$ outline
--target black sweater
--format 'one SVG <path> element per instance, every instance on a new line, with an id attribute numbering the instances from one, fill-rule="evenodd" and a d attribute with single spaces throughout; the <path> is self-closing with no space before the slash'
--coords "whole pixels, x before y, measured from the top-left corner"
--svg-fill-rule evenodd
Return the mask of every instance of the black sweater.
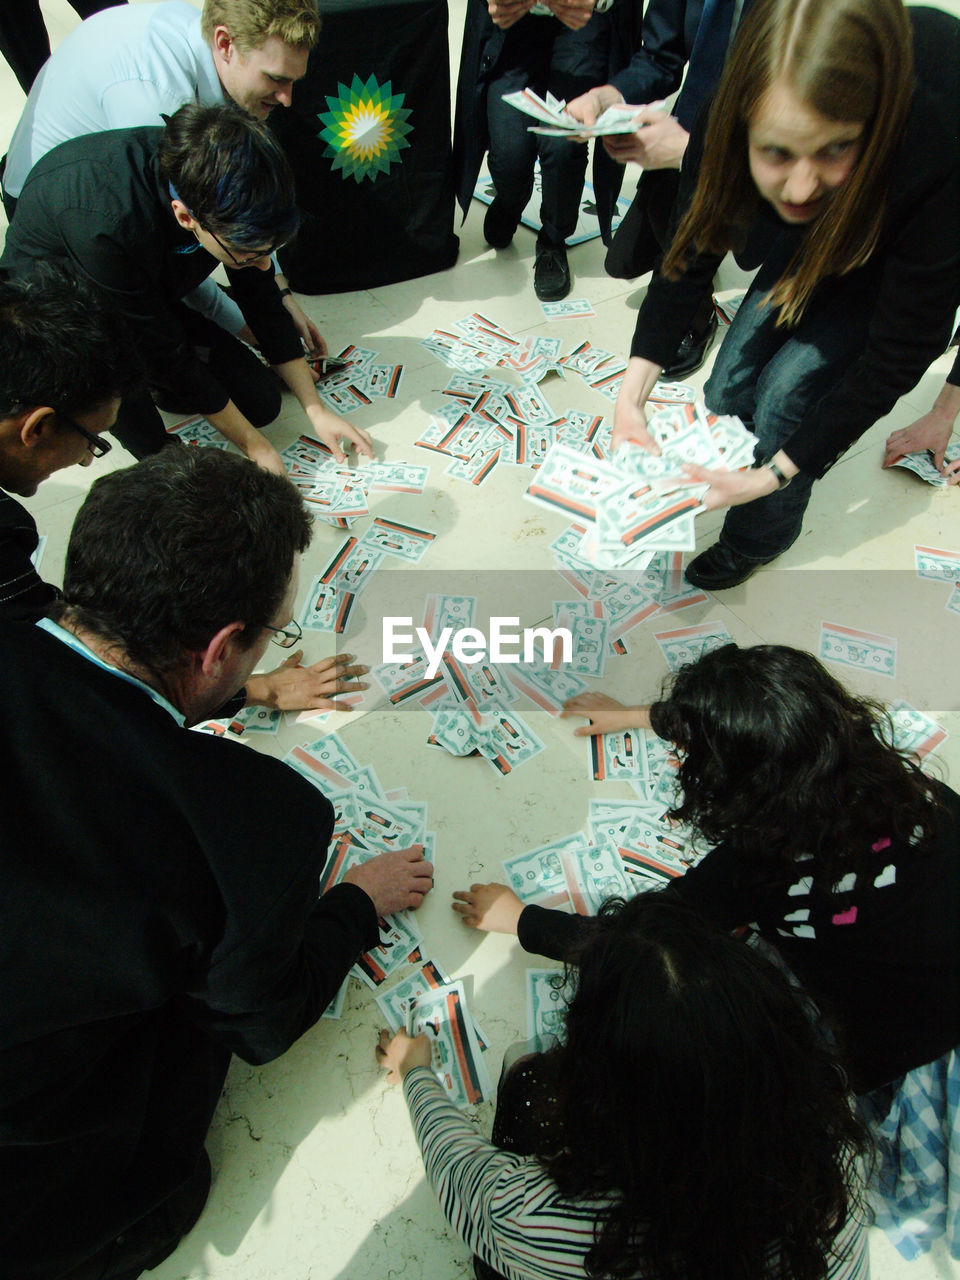
<path id="1" fill-rule="evenodd" d="M 793 885 L 766 890 L 742 876 L 735 851 L 722 845 L 664 890 L 727 930 L 754 923 L 763 937 L 775 947 L 838 1029 L 853 1089 L 866 1093 L 960 1045 L 960 796 L 942 786 L 946 810 L 935 839 L 923 851 L 895 843 L 878 852 L 879 871 L 831 896 L 805 884 L 806 866 L 799 862 Z M 518 933 L 525 950 L 557 959 L 567 959 L 592 926 L 589 920 L 529 905 L 522 913 Z"/>
<path id="2" fill-rule="evenodd" d="M 941 10 L 910 8 L 914 37 L 916 83 L 911 112 L 894 162 L 880 240 L 865 270 L 882 259 L 882 280 L 864 353 L 844 371 L 830 390 L 811 405 L 797 430 L 781 447 L 805 474 L 821 477 L 843 452 L 912 388 L 948 343 L 960 288 L 960 21 Z M 667 365 L 711 285 L 722 257 L 701 253 L 690 260 L 681 278 L 673 281 L 654 276 L 638 314 L 630 355 Z M 769 252 L 785 262 L 800 243 L 805 228 L 785 225 L 763 201 L 743 249 L 735 255 L 743 267 L 756 268 Z M 709 112 L 699 113 L 684 160 L 675 218 L 687 208 L 695 190 Z"/>
<path id="3" fill-rule="evenodd" d="M 19 198 L 16 217 L 8 230 L 0 266 L 13 277 L 25 273 L 36 261 L 51 260 L 66 265 L 91 281 L 129 322 L 130 332 L 147 369 L 149 385 L 200 414 L 218 413 L 227 405 L 228 392 L 195 353 L 176 311 L 180 300 L 213 272 L 218 262 L 202 248 L 193 233 L 179 227 L 171 208 L 171 196 L 158 171 L 157 150 L 162 128 L 140 127 L 83 136 L 56 146 L 33 167 Z M 234 296 L 270 364 L 282 364 L 303 354 L 299 338 L 275 286 L 272 271 L 227 268 Z"/>
<path id="4" fill-rule="evenodd" d="M 338 885 L 318 901 L 318 881 L 332 827 L 332 807 L 322 794 L 282 763 L 236 743 L 186 731 L 142 689 L 102 669 L 34 625 L 0 625 L 0 695 L 5 709 L 0 739 L 0 765 L 8 803 L 0 843 L 3 887 L 0 933 L 0 1250 L 4 1274 L 22 1280 L 48 1280 L 96 1251 L 181 1184 L 196 1163 L 231 1053 L 261 1064 L 281 1054 L 321 1015 L 359 954 L 376 943 L 378 932 L 372 900 L 354 885 Z"/>

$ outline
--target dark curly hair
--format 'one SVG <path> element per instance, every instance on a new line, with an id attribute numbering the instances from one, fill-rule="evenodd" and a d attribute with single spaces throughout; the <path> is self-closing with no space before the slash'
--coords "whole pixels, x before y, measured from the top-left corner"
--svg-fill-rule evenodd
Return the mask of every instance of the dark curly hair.
<path id="1" fill-rule="evenodd" d="M 868 1150 L 867 1136 L 851 1108 L 843 1072 L 819 1036 L 789 980 L 765 957 L 679 904 L 655 893 L 605 905 L 577 958 L 576 991 L 567 1010 L 565 1043 L 552 1051 L 561 1149 L 542 1163 L 566 1199 L 610 1199 L 611 1207 L 599 1221 L 585 1264 L 589 1277 L 655 1280 L 821 1280 L 827 1273 L 833 1241 L 852 1215 L 859 1213 L 859 1154 Z"/>
<path id="2" fill-rule="evenodd" d="M 913 841 L 918 828 L 929 838 L 941 807 L 937 790 L 912 759 L 892 747 L 889 717 L 881 704 L 852 695 L 809 652 L 769 644 L 742 649 L 731 643 L 678 670 L 662 699 L 649 708 L 653 731 L 678 747 L 682 799 L 671 814 L 688 823 L 710 843 L 727 842 L 761 880 L 771 884 L 790 878 L 797 854 L 812 854 L 814 880 L 827 891 L 847 872 L 865 869 L 876 856 L 871 845 L 885 837 Z"/>

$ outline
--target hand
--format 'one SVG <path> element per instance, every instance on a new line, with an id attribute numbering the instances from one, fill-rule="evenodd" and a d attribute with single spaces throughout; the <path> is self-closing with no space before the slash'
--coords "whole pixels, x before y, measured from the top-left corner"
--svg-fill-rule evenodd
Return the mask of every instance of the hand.
<path id="1" fill-rule="evenodd" d="M 589 736 L 620 732 L 631 729 L 650 729 L 649 705 L 627 706 L 608 696 L 598 692 L 587 692 L 576 696 L 564 703 L 560 714 L 562 718 L 573 716 L 588 717 L 589 724 L 575 728 L 574 736 Z"/>
<path id="2" fill-rule="evenodd" d="M 433 886 L 433 865 L 423 859 L 423 846 L 415 845 L 408 848 L 384 853 L 347 871 L 342 881 L 358 885 L 371 899 L 378 916 L 382 917 L 406 909 L 416 910 Z"/>
<path id="3" fill-rule="evenodd" d="M 519 918 L 525 905 L 509 887 L 500 883 L 478 884 L 471 885 L 470 891 L 456 891 L 453 895 L 452 909 L 459 914 L 463 924 L 480 931 L 516 935 Z"/>
<path id="4" fill-rule="evenodd" d="M 277 450 L 262 436 L 258 435 L 256 439 L 244 451 L 249 459 L 266 470 L 283 476 L 287 475 L 285 464 Z"/>
<path id="5" fill-rule="evenodd" d="M 567 110 L 573 117 L 589 127 L 593 126 L 600 115 L 610 106 L 624 101 L 622 94 L 613 85 L 602 85 L 588 91 L 567 104 Z"/>
<path id="6" fill-rule="evenodd" d="M 570 29 L 576 31 L 581 29 L 589 22 L 594 10 L 595 0 L 544 0 L 547 6 L 558 20 Z"/>
<path id="7" fill-rule="evenodd" d="M 316 436 L 331 450 L 337 462 L 347 462 L 347 456 L 340 442 L 347 441 L 347 448 L 355 447 L 358 453 L 373 458 L 373 443 L 371 438 L 366 432 L 318 405 L 307 410 L 308 416 Z"/>
<path id="8" fill-rule="evenodd" d="M 709 510 L 744 504 L 773 492 L 777 489 L 777 483 L 772 473 L 765 468 L 736 471 L 712 470 L 692 464 L 684 464 L 682 470 L 690 479 L 700 483 L 708 483 L 710 487 L 701 499 L 705 508 Z"/>
<path id="9" fill-rule="evenodd" d="M 488 11 L 493 22 L 501 29 L 506 30 L 526 15 L 537 0 L 489 0 Z"/>
<path id="10" fill-rule="evenodd" d="M 401 1031 L 394 1034 L 387 1030 L 381 1030 L 375 1050 L 375 1055 L 379 1066 L 388 1072 L 386 1082 L 391 1085 L 402 1082 L 407 1073 L 415 1067 L 430 1067 L 432 1059 L 432 1051 L 429 1039 L 424 1033 L 414 1038 Z"/>
<path id="11" fill-rule="evenodd" d="M 634 119 L 638 129 L 635 133 L 606 136 L 602 141 L 609 155 L 619 163 L 634 162 L 646 169 L 680 168 L 690 134 L 669 114 L 643 106 Z"/>
<path id="12" fill-rule="evenodd" d="M 657 366 L 631 358 L 621 384 L 615 408 L 612 436 L 612 451 L 616 451 L 624 441 L 631 440 L 653 455 L 660 456 L 659 446 L 647 428 L 644 406 L 646 398 L 656 379 L 656 375 L 652 372 Z"/>
<path id="13" fill-rule="evenodd" d="M 257 705 L 285 711 L 312 709 L 351 711 L 350 705 L 337 702 L 333 699 L 334 694 L 364 690 L 370 686 L 358 678 L 370 669 L 363 665 L 353 665 L 353 655 L 346 654 L 324 659 L 310 666 L 301 665 L 304 650 L 298 650 L 271 672 L 250 676 L 246 684 L 247 705 Z"/>
<path id="14" fill-rule="evenodd" d="M 286 295 L 283 300 L 284 305 L 292 319 L 308 355 L 315 358 L 327 354 L 327 346 L 315 323 L 310 319 L 291 295 Z"/>
<path id="15" fill-rule="evenodd" d="M 886 442 L 882 467 L 887 468 L 907 454 L 928 450 L 932 453 L 936 467 L 948 480 L 949 484 L 960 484 L 960 458 L 945 464 L 944 456 L 952 434 L 954 419 L 933 409 L 906 428 L 891 433 Z"/>

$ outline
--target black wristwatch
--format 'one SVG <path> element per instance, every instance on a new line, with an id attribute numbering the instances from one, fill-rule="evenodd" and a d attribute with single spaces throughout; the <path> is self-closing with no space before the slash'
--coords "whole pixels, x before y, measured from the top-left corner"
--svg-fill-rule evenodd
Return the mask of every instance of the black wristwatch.
<path id="1" fill-rule="evenodd" d="M 772 458 L 762 465 L 771 472 L 776 480 L 778 490 L 782 490 L 789 485 L 793 477 L 789 477 L 785 474 L 774 460 Z"/>

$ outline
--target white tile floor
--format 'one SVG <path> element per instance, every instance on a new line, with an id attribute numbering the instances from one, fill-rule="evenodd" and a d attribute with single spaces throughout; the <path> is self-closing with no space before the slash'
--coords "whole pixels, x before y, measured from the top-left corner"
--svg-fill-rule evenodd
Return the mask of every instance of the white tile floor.
<path id="1" fill-rule="evenodd" d="M 170 1260 L 153 1273 L 160 1280 L 383 1280 L 449 1280 L 472 1275 L 467 1251 L 448 1230 L 425 1183 L 400 1095 L 384 1087 L 372 1057 L 378 1013 L 371 997 L 354 983 L 341 1021 L 323 1021 L 279 1061 L 257 1070 L 236 1062 L 209 1140 L 215 1176 L 209 1204 L 199 1223 Z M 481 491 L 447 479 L 432 457 L 411 447 L 448 372 L 417 344 L 435 325 L 452 322 L 477 306 L 515 331 L 536 331 L 624 350 L 641 290 L 604 276 L 599 241 L 573 251 L 574 294 L 594 300 L 597 319 L 545 324 L 532 291 L 532 234 L 521 230 L 512 249 L 498 254 L 485 248 L 476 206 L 462 231 L 459 264 L 448 273 L 380 289 L 306 301 L 334 350 L 354 340 L 406 366 L 400 402 L 378 402 L 355 419 L 377 437 L 379 457 L 431 462 L 430 484 L 424 497 L 384 496 L 374 510 L 440 531 L 422 568 L 473 572 L 472 590 L 499 614 L 519 591 L 524 621 L 540 620 L 561 583 L 550 575 L 548 546 L 564 522 L 522 502 L 525 473 L 501 466 Z M 850 677 L 852 687 L 885 699 L 903 695 L 951 728 L 939 766 L 955 787 L 960 779 L 960 711 L 955 663 L 960 621 L 943 610 L 944 590 L 913 575 L 913 545 L 960 548 L 960 490 L 933 491 L 907 475 L 879 470 L 880 446 L 892 422 L 905 425 L 929 406 L 951 362 L 942 358 L 891 415 L 867 434 L 815 490 L 802 537 L 782 560 L 743 586 L 683 615 L 683 622 L 722 618 L 735 640 L 787 642 L 815 650 L 820 620 L 828 618 L 899 638 L 898 683 Z M 582 826 L 590 792 L 583 744 L 571 738 L 568 725 L 537 715 L 528 718 L 549 749 L 533 764 L 502 780 L 482 763 L 422 749 L 428 722 L 421 711 L 397 712 L 380 707 L 331 722 L 362 761 L 374 764 L 385 786 L 407 786 L 411 797 L 429 801 L 430 826 L 438 832 L 437 888 L 419 915 L 430 953 L 454 976 L 473 975 L 475 1008 L 492 1042 L 488 1059 L 496 1076 L 500 1054 L 522 1030 L 524 958 L 515 942 L 466 932 L 448 910 L 450 891 L 475 879 L 498 877 L 501 857 Z M 30 504 L 49 539 L 43 574 L 58 581 L 72 516 L 97 470 L 126 461 L 117 449 L 106 463 L 56 474 Z M 647 623 L 629 636 L 630 656 L 613 662 L 604 688 L 635 699 L 654 695 L 666 670 Z M 941 1248 L 915 1264 L 904 1263 L 882 1235 L 873 1232 L 874 1276 L 926 1280 L 960 1274 Z M 602 413 L 609 406 L 577 381 L 543 384 L 558 413 L 570 403 Z M 0 67 L 0 140 L 8 140 L 23 98 L 5 64 Z M 318 727 L 300 723 L 257 746 L 279 755 L 318 736 Z M 303 575 L 317 572 L 340 541 L 335 532 L 320 524 Z M 281 449 L 301 431 L 300 413 L 292 402 L 268 434 Z M 63 0 L 43 4 L 54 42 L 77 21 Z M 374 631 L 365 627 L 355 648 L 363 660 L 379 661 Z M 451 39 L 455 56 L 465 0 L 452 0 Z M 706 546 L 720 521 L 703 519 L 699 545 Z M 331 646 L 314 634 L 309 653 L 320 658 Z M 492 1108 L 484 1105 L 478 1119 L 488 1130 Z M 426 581 L 409 605 L 416 613 Z M 410 579 L 392 584 L 407 594 Z M 737 287 L 735 270 L 722 283 Z"/>

